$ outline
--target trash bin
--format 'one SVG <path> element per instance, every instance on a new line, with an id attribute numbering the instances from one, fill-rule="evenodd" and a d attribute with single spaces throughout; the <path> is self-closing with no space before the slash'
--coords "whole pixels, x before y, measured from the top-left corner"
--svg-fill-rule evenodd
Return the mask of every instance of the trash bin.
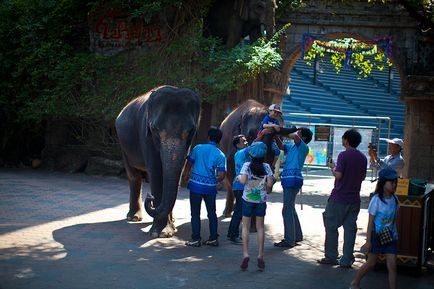
<path id="1" fill-rule="evenodd" d="M 415 195 L 410 194 L 410 190 L 412 182 L 410 182 L 409 195 L 397 195 L 400 205 L 397 218 L 398 240 L 397 266 L 407 266 L 416 268 L 419 273 L 427 258 L 428 250 L 431 245 L 433 237 L 432 227 L 433 215 L 432 211 L 434 199 L 434 184 L 425 184 L 424 192 L 420 192 L 421 183 L 417 182 L 413 182 L 416 184 L 414 191 Z"/>
<path id="2" fill-rule="evenodd" d="M 426 180 L 418 179 L 411 179 L 409 183 L 409 189 L 408 193 L 409 195 L 418 196 L 424 195 L 425 193 L 427 182 Z"/>

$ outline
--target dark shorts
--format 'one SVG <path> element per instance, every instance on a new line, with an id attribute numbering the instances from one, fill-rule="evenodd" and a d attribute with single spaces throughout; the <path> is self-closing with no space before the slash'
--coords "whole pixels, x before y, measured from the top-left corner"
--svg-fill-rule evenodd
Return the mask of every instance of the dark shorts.
<path id="1" fill-rule="evenodd" d="M 245 217 L 251 217 L 254 215 L 259 217 L 263 217 L 265 216 L 266 208 L 267 207 L 266 202 L 262 203 L 256 203 L 248 202 L 243 199 L 242 210 L 242 215 Z"/>
<path id="2" fill-rule="evenodd" d="M 372 246 L 371 253 L 376 254 L 397 254 L 397 240 L 393 240 L 393 241 L 387 244 L 383 245 L 381 245 L 374 231 L 373 230 L 371 240 Z"/>

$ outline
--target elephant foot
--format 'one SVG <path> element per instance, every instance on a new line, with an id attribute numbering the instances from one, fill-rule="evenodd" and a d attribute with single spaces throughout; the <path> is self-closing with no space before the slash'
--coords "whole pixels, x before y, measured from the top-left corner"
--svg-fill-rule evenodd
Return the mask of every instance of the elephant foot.
<path id="1" fill-rule="evenodd" d="M 177 231 L 173 224 L 168 224 L 164 229 L 159 232 L 159 231 L 154 225 L 151 227 L 150 234 L 152 238 L 170 238 L 174 236 Z"/>
<path id="2" fill-rule="evenodd" d="M 138 213 L 132 214 L 128 213 L 127 216 L 127 221 L 135 222 L 139 222 L 143 220 L 143 217 L 141 213 L 137 212 Z"/>
<path id="3" fill-rule="evenodd" d="M 222 215 L 226 218 L 228 218 L 232 216 L 232 212 L 226 209 L 224 210 Z"/>
<path id="4" fill-rule="evenodd" d="M 127 220 L 133 222 L 138 222 L 142 221 L 142 218 L 137 217 L 139 216 L 134 216 L 132 217 L 127 217 Z"/>

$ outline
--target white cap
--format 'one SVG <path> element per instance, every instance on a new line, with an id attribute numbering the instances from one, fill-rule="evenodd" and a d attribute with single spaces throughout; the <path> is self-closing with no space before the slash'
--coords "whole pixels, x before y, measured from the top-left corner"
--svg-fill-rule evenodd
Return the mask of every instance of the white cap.
<path id="1" fill-rule="evenodd" d="M 386 139 L 385 138 L 386 142 L 393 144 L 399 145 L 402 149 L 404 142 L 403 144 L 403 140 L 398 138 L 394 138 L 392 139 Z"/>
<path id="2" fill-rule="evenodd" d="M 280 113 L 282 113 L 282 111 L 280 107 L 281 106 L 277 104 L 273 104 L 269 106 L 269 110 L 272 111 L 276 111 Z"/>

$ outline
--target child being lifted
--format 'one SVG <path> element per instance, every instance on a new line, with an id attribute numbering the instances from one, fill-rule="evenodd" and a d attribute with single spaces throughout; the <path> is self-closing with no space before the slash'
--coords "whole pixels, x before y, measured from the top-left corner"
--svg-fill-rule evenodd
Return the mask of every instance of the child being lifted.
<path id="1" fill-rule="evenodd" d="M 282 119 L 282 111 L 280 105 L 276 104 L 271 104 L 268 109 L 268 114 L 263 119 L 260 125 L 258 136 L 263 136 L 262 141 L 267 145 L 268 149 L 272 149 L 274 153 L 273 168 L 280 154 L 280 151 L 275 140 L 277 137 L 280 141 L 279 135 L 288 135 L 298 130 L 294 125 L 290 128 L 286 128 L 280 125 L 279 119 Z"/>

